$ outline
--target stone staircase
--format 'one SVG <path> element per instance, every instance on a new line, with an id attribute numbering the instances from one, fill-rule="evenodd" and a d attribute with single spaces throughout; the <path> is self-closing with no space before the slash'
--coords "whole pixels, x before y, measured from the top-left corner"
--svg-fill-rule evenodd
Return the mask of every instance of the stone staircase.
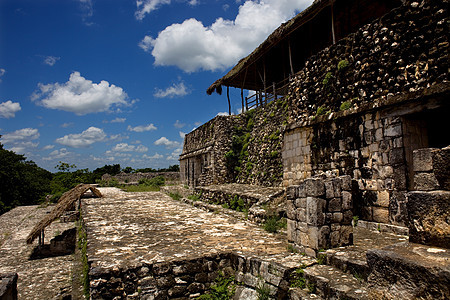
<path id="1" fill-rule="evenodd" d="M 376 298 L 374 291 L 370 289 L 367 279 L 371 271 L 366 259 L 366 252 L 371 249 L 381 249 L 390 245 L 406 241 L 406 236 L 383 232 L 373 231 L 363 228 L 356 227 L 354 245 L 331 249 L 319 253 L 318 258 L 318 263 L 304 269 L 303 274 L 305 281 L 306 289 L 295 288 L 291 288 L 289 292 L 289 298 L 294 300 L 319 299 L 372 299 Z"/>

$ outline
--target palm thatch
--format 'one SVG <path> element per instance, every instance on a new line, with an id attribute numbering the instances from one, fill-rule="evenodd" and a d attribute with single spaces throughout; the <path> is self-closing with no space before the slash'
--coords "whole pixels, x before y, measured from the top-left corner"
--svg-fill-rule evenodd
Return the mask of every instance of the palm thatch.
<path id="1" fill-rule="evenodd" d="M 88 184 L 79 184 L 74 188 L 68 191 L 62 195 L 57 204 L 50 214 L 46 215 L 32 230 L 26 240 L 27 244 L 31 244 L 40 234 L 42 231 L 56 219 L 60 217 L 65 211 L 73 210 L 76 202 L 80 200 L 83 194 L 89 190 L 97 197 L 103 197 L 99 190 L 92 186 Z"/>

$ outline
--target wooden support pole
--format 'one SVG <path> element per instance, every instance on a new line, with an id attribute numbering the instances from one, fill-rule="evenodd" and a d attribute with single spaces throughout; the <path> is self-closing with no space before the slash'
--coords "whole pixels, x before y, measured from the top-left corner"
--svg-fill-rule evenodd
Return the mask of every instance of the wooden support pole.
<path id="1" fill-rule="evenodd" d="M 291 75 L 295 74 L 294 73 L 292 58 L 291 48 L 290 39 L 288 43 L 289 57 L 290 67 L 291 71 Z"/>
<path id="2" fill-rule="evenodd" d="M 244 109 L 244 99 L 243 92 L 243 88 L 241 88 L 241 94 L 242 108 L 242 114 L 245 110 Z"/>
<path id="3" fill-rule="evenodd" d="M 334 1 L 332 0 L 331 3 L 331 23 L 333 45 L 334 44 L 336 43 L 335 33 L 334 22 L 334 7 L 333 5 Z"/>
<path id="4" fill-rule="evenodd" d="M 246 111 L 248 111 L 248 97 L 245 97 L 245 101 Z"/>
<path id="5" fill-rule="evenodd" d="M 273 89 L 274 100 L 277 100 L 276 89 L 276 87 L 275 82 L 272 83 Z"/>
<path id="6" fill-rule="evenodd" d="M 227 95 L 228 103 L 229 111 L 229 115 L 231 115 L 231 104 L 229 94 L 229 86 L 227 86 Z"/>

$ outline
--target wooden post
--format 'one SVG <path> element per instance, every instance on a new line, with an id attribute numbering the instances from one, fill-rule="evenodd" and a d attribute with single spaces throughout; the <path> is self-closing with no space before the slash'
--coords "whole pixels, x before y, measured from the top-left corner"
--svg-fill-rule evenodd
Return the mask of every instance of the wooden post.
<path id="1" fill-rule="evenodd" d="M 241 94 L 242 108 L 242 114 L 244 111 L 244 99 L 243 92 L 243 88 L 241 88 Z"/>
<path id="2" fill-rule="evenodd" d="M 272 85 L 273 85 L 273 90 L 274 100 L 277 100 L 276 90 L 276 86 L 274 81 Z"/>
<path id="3" fill-rule="evenodd" d="M 334 0 L 332 0 L 331 3 L 331 18 L 332 34 L 333 44 L 337 43 L 336 42 L 335 36 L 334 19 L 334 5 L 333 7 Z"/>
<path id="4" fill-rule="evenodd" d="M 227 86 L 227 95 L 228 103 L 229 111 L 229 115 L 231 115 L 231 104 L 229 94 L 229 86 Z"/>
<path id="5" fill-rule="evenodd" d="M 289 56 L 289 60 L 290 64 L 291 74 L 294 74 L 294 72 L 292 58 L 291 48 L 290 39 L 288 43 Z"/>
<path id="6" fill-rule="evenodd" d="M 245 101 L 246 111 L 248 111 L 248 97 L 245 97 Z"/>

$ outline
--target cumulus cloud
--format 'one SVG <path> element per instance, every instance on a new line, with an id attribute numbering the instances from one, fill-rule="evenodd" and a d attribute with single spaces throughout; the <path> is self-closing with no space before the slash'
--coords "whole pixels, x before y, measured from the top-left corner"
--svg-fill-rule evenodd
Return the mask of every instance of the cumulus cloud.
<path id="1" fill-rule="evenodd" d="M 111 85 L 106 81 L 102 81 L 97 84 L 81 76 L 79 72 L 73 72 L 66 83 L 60 84 L 61 83 L 45 84 L 39 83 L 38 90 L 33 93 L 30 99 L 47 108 L 72 112 L 78 115 L 84 115 L 89 113 L 93 113 L 110 111 L 112 107 L 127 106 L 132 105 L 127 100 L 128 96 L 123 89 L 112 84 Z"/>
<path id="2" fill-rule="evenodd" d="M 2 82 L 2 78 L 6 72 L 6 70 L 2 68 L 0 68 L 0 84 Z"/>
<path id="3" fill-rule="evenodd" d="M 43 147 L 42 150 L 50 150 L 54 148 L 56 146 L 52 145 L 47 145 Z"/>
<path id="4" fill-rule="evenodd" d="M 157 145 L 162 145 L 166 147 L 167 149 L 179 147 L 180 145 L 180 143 L 175 141 L 171 141 L 165 137 L 161 137 L 161 138 L 155 141 L 154 144 Z"/>
<path id="5" fill-rule="evenodd" d="M 115 145 L 112 149 L 112 151 L 117 152 L 141 152 L 139 153 L 147 152 L 148 150 L 148 148 L 142 145 L 134 146 L 136 145 L 130 145 L 126 143 L 122 143 Z"/>
<path id="6" fill-rule="evenodd" d="M 179 82 L 181 83 L 175 83 L 171 86 L 165 89 L 166 90 L 156 89 L 156 91 L 154 94 L 155 97 L 160 98 L 168 98 L 181 97 L 185 96 L 189 94 L 189 92 L 183 82 Z"/>
<path id="7" fill-rule="evenodd" d="M 184 139 L 186 134 L 187 133 L 185 133 L 181 131 L 179 131 L 179 134 L 180 138 Z"/>
<path id="8" fill-rule="evenodd" d="M 68 123 L 64 123 L 60 125 L 62 128 L 68 128 L 73 126 L 75 124 L 72 122 L 66 122 Z"/>
<path id="9" fill-rule="evenodd" d="M 15 117 L 15 113 L 21 110 L 21 108 L 20 103 L 14 102 L 13 102 L 10 100 L 7 101 L 2 103 L 0 103 L 0 117 L 5 118 L 11 118 Z"/>
<path id="10" fill-rule="evenodd" d="M 126 120 L 126 118 L 118 118 L 118 117 L 110 121 L 110 123 L 124 123 Z"/>
<path id="11" fill-rule="evenodd" d="M 186 124 L 184 123 L 182 123 L 178 120 L 176 120 L 175 124 L 174 122 L 174 127 L 179 128 L 179 129 L 184 127 Z"/>
<path id="12" fill-rule="evenodd" d="M 142 125 L 134 127 L 128 125 L 127 129 L 128 131 L 139 132 L 144 132 L 148 131 L 157 130 L 157 129 L 153 124 L 150 124 L 146 125 Z"/>
<path id="13" fill-rule="evenodd" d="M 35 148 L 40 144 L 36 140 L 40 137 L 40 133 L 39 133 L 38 129 L 32 128 L 23 128 L 10 133 L 3 134 L 0 140 L 3 144 L 8 145 L 8 149 L 17 153 L 23 154 L 28 150 Z"/>
<path id="14" fill-rule="evenodd" d="M 76 148 L 83 148 L 88 147 L 93 144 L 97 142 L 101 142 L 106 140 L 107 136 L 105 132 L 101 129 L 96 127 L 90 127 L 79 134 L 70 134 L 60 138 L 56 139 L 56 143 L 66 146 Z"/>
<path id="15" fill-rule="evenodd" d="M 60 160 L 64 158 L 71 157 L 73 157 L 74 153 L 67 150 L 67 148 L 60 148 L 62 149 L 52 151 L 48 156 L 43 158 L 43 160 L 49 161 L 52 160 Z"/>
<path id="16" fill-rule="evenodd" d="M 141 157 L 144 159 L 160 159 L 164 157 L 163 155 L 156 153 L 155 154 L 151 156 L 145 154 Z"/>
<path id="17" fill-rule="evenodd" d="M 179 157 L 180 156 L 182 152 L 182 148 L 178 148 L 174 150 L 171 154 L 167 156 L 166 160 L 171 161 L 178 161 Z"/>
<path id="18" fill-rule="evenodd" d="M 55 65 L 58 60 L 60 60 L 60 57 L 50 56 L 48 56 L 44 58 L 44 64 L 51 66 Z"/>
<path id="19" fill-rule="evenodd" d="M 155 65 L 162 66 L 176 66 L 186 72 L 192 72 L 200 70 L 207 70 L 212 71 L 223 70 L 235 64 L 239 59 L 248 54 L 255 48 L 276 28 L 282 23 L 293 17 L 295 13 L 308 6 L 313 0 L 268 0 L 264 1 L 248 0 L 239 7 L 239 12 L 234 20 L 225 20 L 219 17 L 211 26 L 205 26 L 202 22 L 193 18 L 185 20 L 182 24 L 172 24 L 159 33 L 155 39 L 150 36 L 144 37 L 139 46 L 153 55 L 155 59 Z"/>

